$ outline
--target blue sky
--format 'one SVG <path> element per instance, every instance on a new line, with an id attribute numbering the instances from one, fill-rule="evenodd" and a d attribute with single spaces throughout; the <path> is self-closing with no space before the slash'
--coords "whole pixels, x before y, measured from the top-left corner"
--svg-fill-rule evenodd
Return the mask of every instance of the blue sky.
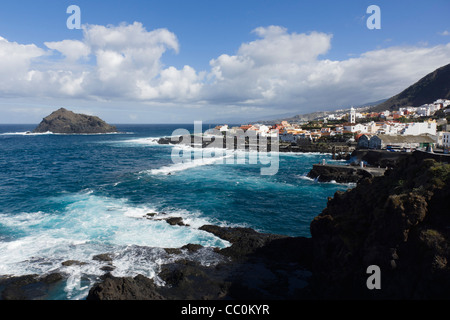
<path id="1" fill-rule="evenodd" d="M 359 0 L 337 1 L 254 0 L 236 1 L 188 0 L 152 1 L 100 1 L 25 1 L 19 0 L 2 3 L 0 13 L 0 37 L 4 38 L 0 55 L 13 55 L 0 68 L 0 123 L 36 123 L 54 109 L 61 106 L 77 111 L 99 115 L 110 122 L 177 123 L 198 120 L 241 118 L 255 119 L 268 115 L 309 112 L 368 102 L 390 97 L 438 67 L 450 63 L 450 25 L 445 16 L 450 10 L 450 2 L 446 0 L 414 1 L 369 1 Z M 73 4 L 80 6 L 83 30 L 68 30 L 66 8 Z M 366 8 L 373 3 L 381 8 L 381 30 L 368 30 Z M 108 38 L 112 33 L 135 39 L 99 45 L 92 40 L 94 35 Z M 73 48 L 81 49 L 73 59 L 66 59 Z"/>

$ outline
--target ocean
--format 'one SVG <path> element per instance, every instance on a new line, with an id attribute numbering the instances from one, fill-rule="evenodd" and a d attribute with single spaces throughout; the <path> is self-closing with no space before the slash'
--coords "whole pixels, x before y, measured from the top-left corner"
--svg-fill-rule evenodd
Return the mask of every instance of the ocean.
<path id="1" fill-rule="evenodd" d="M 193 132 L 194 125 L 116 125 L 121 133 L 89 135 L 28 134 L 36 125 L 0 125 L 0 276 L 43 275 L 58 271 L 67 275 L 67 281 L 47 299 L 66 300 L 85 299 L 91 286 L 107 271 L 101 271 L 100 262 L 92 259 L 99 254 L 108 253 L 112 254 L 114 269 L 111 273 L 115 276 L 135 276 L 139 274 L 154 278 L 160 265 L 168 262 L 164 248 L 177 248 L 190 243 L 199 244 L 207 248 L 230 246 L 228 242 L 198 229 L 205 224 L 235 227 L 250 227 L 260 232 L 310 237 L 309 224 L 324 209 L 328 198 L 338 190 L 346 190 L 353 185 L 317 182 L 306 177 L 313 164 L 324 160 L 332 162 L 330 154 L 279 153 L 279 168 L 275 175 L 262 175 L 260 163 L 231 164 L 215 159 L 185 163 L 173 163 L 172 152 L 180 146 L 159 145 L 156 138 L 171 136 L 175 129 L 183 128 Z M 214 256 L 203 250 L 196 257 L 202 264 L 215 264 Z M 157 217 L 181 217 L 187 226 L 170 225 Z M 65 266 L 61 263 L 74 259 L 78 263 Z M 158 213 L 152 218 L 148 218 L 147 213 Z"/>

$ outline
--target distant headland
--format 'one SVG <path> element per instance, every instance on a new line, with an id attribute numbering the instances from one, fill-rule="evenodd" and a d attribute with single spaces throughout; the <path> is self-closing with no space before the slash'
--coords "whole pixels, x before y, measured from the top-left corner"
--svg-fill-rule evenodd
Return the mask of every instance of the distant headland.
<path id="1" fill-rule="evenodd" d="M 43 133 L 47 132 L 67 134 L 91 134 L 112 133 L 117 132 L 116 127 L 108 124 L 97 116 L 93 116 L 75 113 L 64 108 L 60 108 L 43 119 L 33 132 L 34 133 Z"/>

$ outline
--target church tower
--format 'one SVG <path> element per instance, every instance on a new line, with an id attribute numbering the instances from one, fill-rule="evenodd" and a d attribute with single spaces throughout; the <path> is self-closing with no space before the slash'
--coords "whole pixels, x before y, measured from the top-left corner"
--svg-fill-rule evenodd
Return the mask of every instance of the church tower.
<path id="1" fill-rule="evenodd" d="M 349 122 L 352 123 L 356 123 L 356 111 L 352 106 L 350 110 Z"/>

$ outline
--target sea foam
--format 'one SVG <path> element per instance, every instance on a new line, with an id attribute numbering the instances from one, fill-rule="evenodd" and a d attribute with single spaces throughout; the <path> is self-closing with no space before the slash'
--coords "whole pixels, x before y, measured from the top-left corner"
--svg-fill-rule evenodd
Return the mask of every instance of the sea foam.
<path id="1" fill-rule="evenodd" d="M 27 132 L 14 132 L 0 133 L 0 135 L 9 136 L 7 135 L 20 136 L 33 136 L 48 135 L 52 135 L 53 133 L 49 131 L 44 133 L 33 133 L 29 131 L 25 131 Z"/>
<path id="2" fill-rule="evenodd" d="M 111 252 L 114 268 L 112 274 L 116 276 L 133 276 L 140 274 L 149 277 L 154 277 L 160 265 L 169 262 L 171 258 L 162 248 L 178 248 L 190 243 L 200 244 L 206 247 L 226 247 L 230 243 L 197 228 L 209 222 L 197 214 L 181 210 L 174 210 L 160 216 L 148 218 L 147 213 L 157 211 L 155 207 L 131 205 L 125 200 L 98 196 L 91 193 L 64 194 L 48 200 L 64 207 L 57 212 L 46 213 L 42 212 L 14 214 L 1 214 L 0 227 L 15 235 L 12 239 L 0 242 L 0 275 L 8 275 L 47 274 L 53 272 L 67 273 L 68 279 L 65 290 L 68 299 L 79 299 L 86 295 L 89 287 L 105 272 L 100 269 L 106 262 L 92 260 L 95 255 Z M 162 219 L 174 216 L 182 217 L 189 226 L 172 226 Z M 78 262 L 70 266 L 63 266 L 61 262 L 73 260 Z"/>

